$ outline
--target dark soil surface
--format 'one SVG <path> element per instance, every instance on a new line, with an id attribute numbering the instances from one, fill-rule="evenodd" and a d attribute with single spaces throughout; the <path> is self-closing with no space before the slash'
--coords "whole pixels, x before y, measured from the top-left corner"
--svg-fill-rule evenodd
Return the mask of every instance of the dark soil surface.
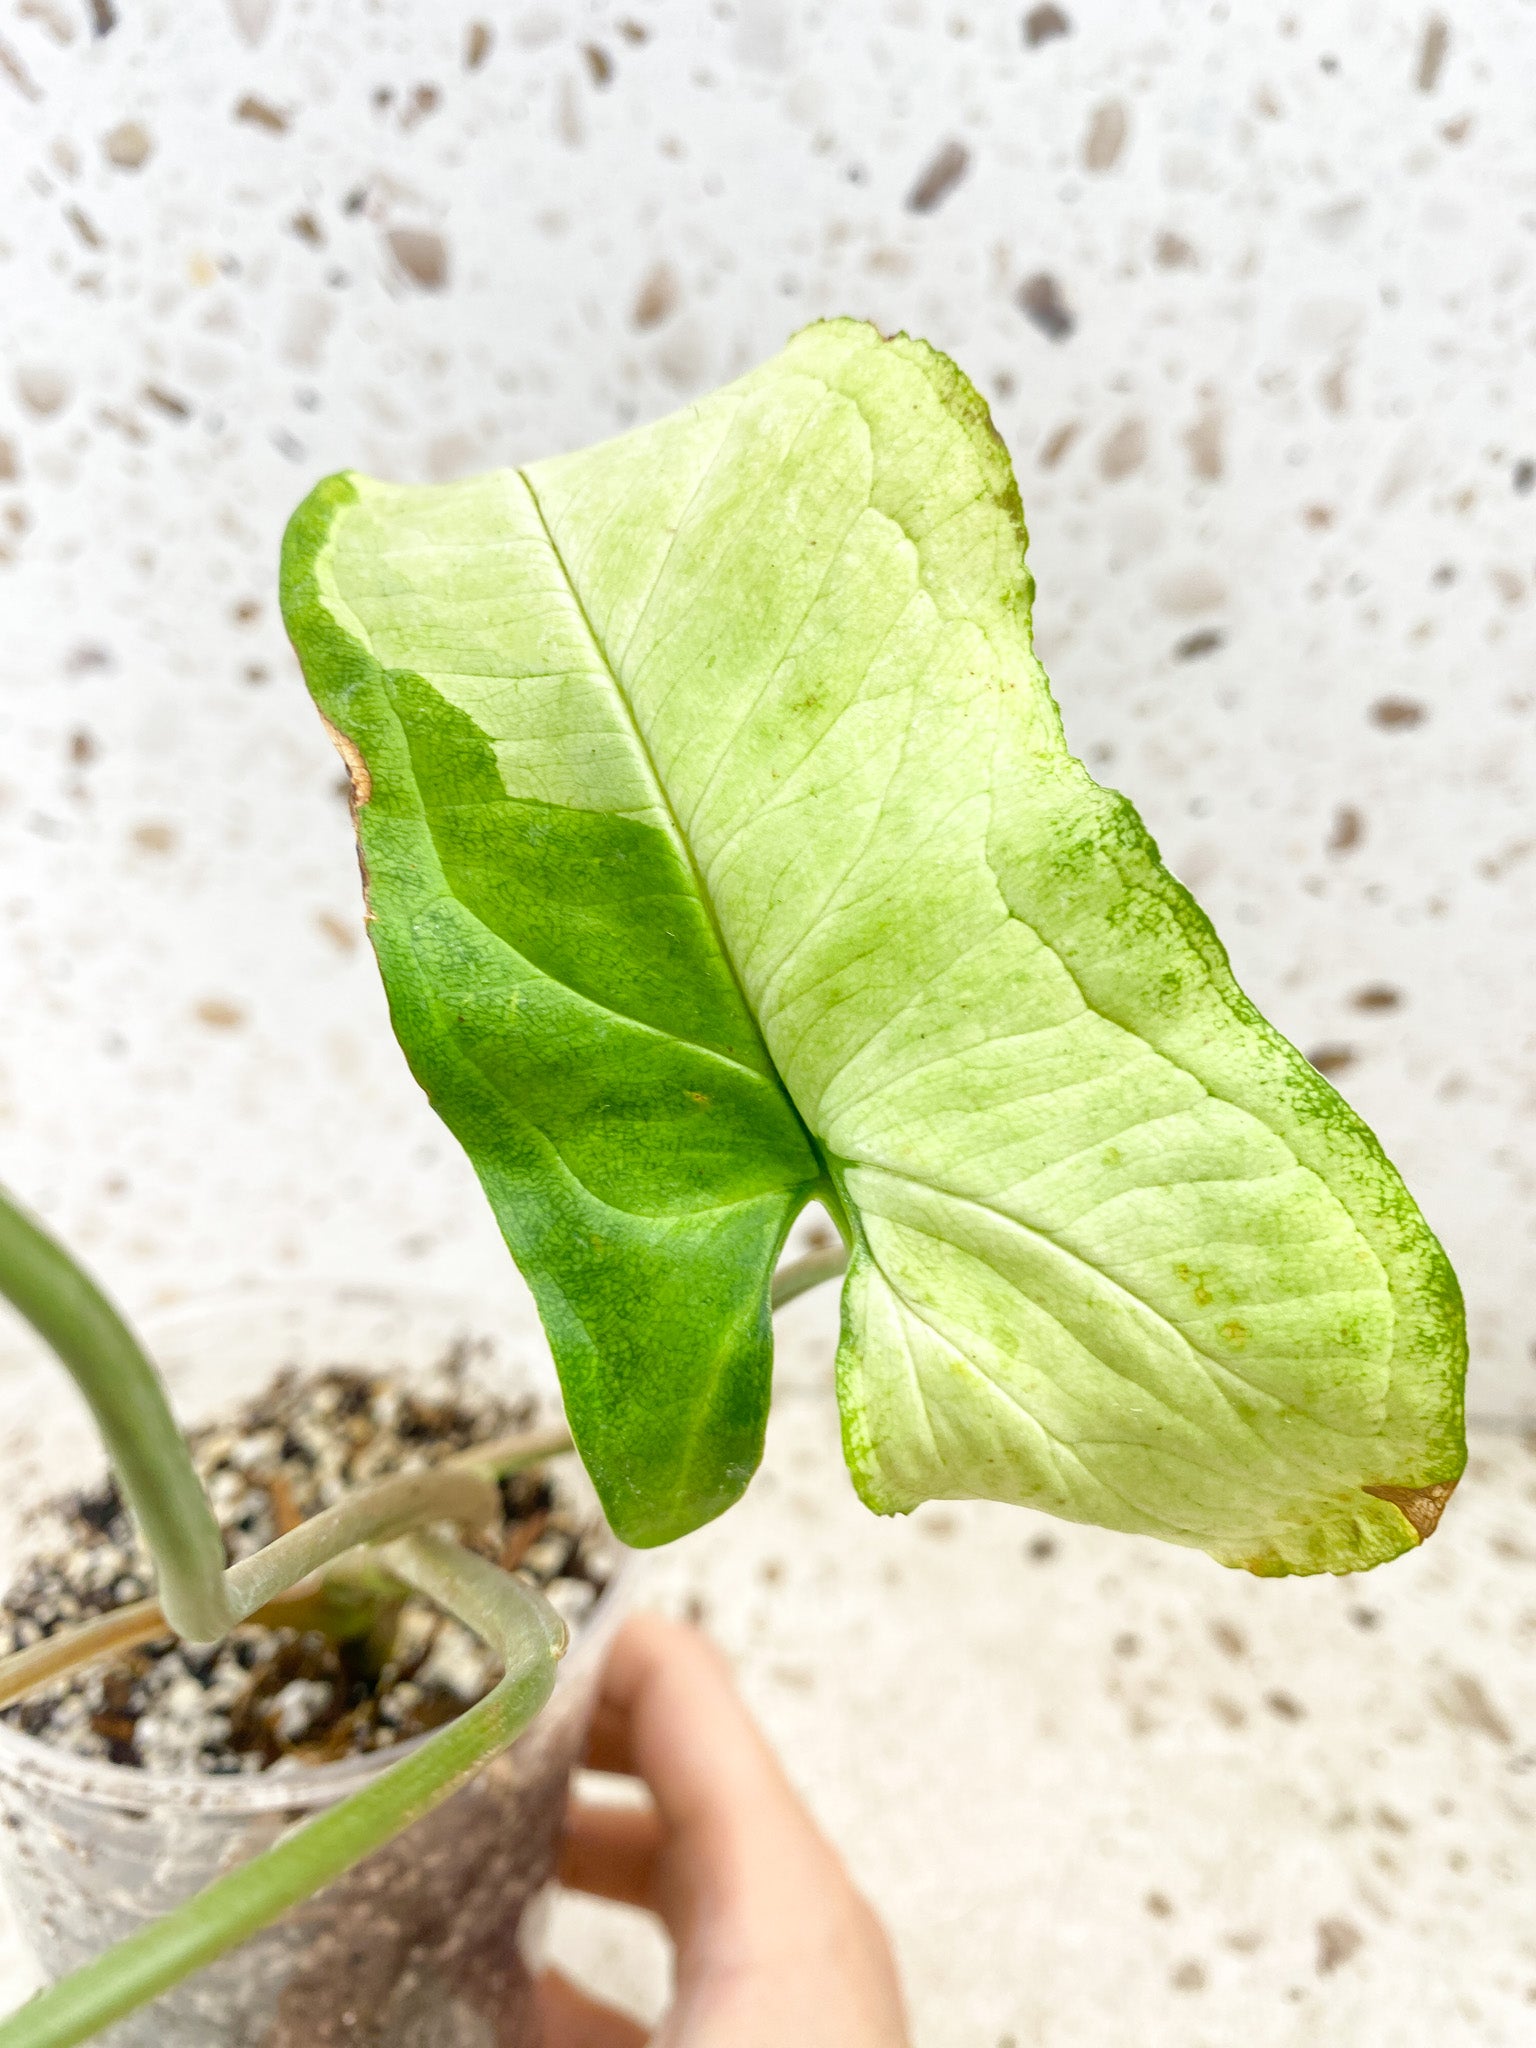
<path id="1" fill-rule="evenodd" d="M 427 1602 L 375 1576 L 291 1603 L 280 1625 L 247 1622 L 217 1646 L 194 1649 L 168 1638 L 59 1682 L 2 1711 L 6 1720 L 49 1743 L 86 1755 L 160 1772 L 239 1773 L 328 1761 L 388 1747 L 445 1723 L 489 1690 L 500 1668 L 474 1635 Z M 532 1403 L 498 1402 L 470 1383 L 462 1356 L 449 1355 L 423 1390 L 340 1365 L 305 1378 L 282 1373 L 230 1423 L 201 1429 L 189 1441 L 224 1534 L 230 1561 L 248 1555 L 346 1493 L 396 1471 L 421 1469 L 458 1450 L 515 1432 L 536 1420 Z M 0 1655 L 151 1592 L 149 1560 L 111 1478 L 90 1490 L 58 1499 L 37 1516 L 35 1558 L 0 1602 Z M 501 1482 L 504 1522 L 474 1546 L 542 1587 L 573 1627 L 582 1619 L 613 1571 L 612 1539 L 577 1497 L 559 1461 Z"/>

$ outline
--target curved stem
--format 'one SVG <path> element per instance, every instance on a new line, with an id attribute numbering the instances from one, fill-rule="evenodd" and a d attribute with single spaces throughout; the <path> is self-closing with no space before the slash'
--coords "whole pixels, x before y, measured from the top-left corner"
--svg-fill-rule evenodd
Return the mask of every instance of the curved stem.
<path id="1" fill-rule="evenodd" d="M 776 1309 L 825 1281 L 841 1275 L 847 1268 L 849 1257 L 847 1247 L 840 1243 L 835 1246 L 810 1253 L 780 1268 L 774 1276 L 772 1287 L 772 1305 Z"/>
<path id="2" fill-rule="evenodd" d="M 490 1520 L 498 1504 L 494 1478 L 572 1449 L 567 1432 L 551 1427 L 476 1446 L 425 1472 L 395 1476 L 323 1512 L 219 1576 L 218 1593 L 226 1627 L 250 1615 L 334 1558 L 367 1542 L 387 1544 L 381 1555 L 398 1576 L 448 1609 L 497 1649 L 505 1674 L 493 1691 L 368 1786 L 45 1992 L 0 2026 L 0 2048 L 72 2048 L 253 1934 L 330 1882 L 443 1799 L 534 1719 L 552 1691 L 554 1664 L 566 1647 L 565 1625 L 541 1594 L 469 1552 L 425 1533 L 396 1533 L 424 1521 L 453 1520 L 470 1526 Z M 128 1486 L 127 1464 L 91 1390 L 103 1359 L 129 1356 L 128 1381 L 141 1398 L 146 1376 L 157 1415 L 186 1454 L 152 1369 L 124 1324 L 57 1247 L 0 1196 L 0 1286 L 76 1369 L 61 1337 L 74 1342 L 67 1322 L 39 1292 L 37 1316 L 12 1284 L 24 1231 L 56 1257 L 70 1280 L 109 1320 L 86 1328 L 80 1378 Z M 0 1662 L 0 1704 L 79 1664 L 159 1635 L 171 1619 L 158 1601 L 143 1601 L 46 1640 Z M 845 1270 L 848 1253 L 840 1246 L 792 1262 L 773 1279 L 774 1308 Z M 187 1457 L 186 1466 L 202 1510 L 212 1517 Z M 108 1383 L 103 1404 L 120 1420 Z"/>
<path id="3" fill-rule="evenodd" d="M 0 1291 L 45 1339 L 70 1371 L 92 1411 L 155 1565 L 160 1598 L 176 1631 L 197 1642 L 217 1639 L 232 1625 L 223 1582 L 225 1557 L 221 1534 L 154 1367 L 111 1301 L 54 1238 L 0 1189 Z"/>
<path id="4" fill-rule="evenodd" d="M 564 1425 L 547 1425 L 469 1447 L 422 1473 L 387 1479 L 311 1519 L 228 1571 L 224 1583 L 231 1625 L 254 1614 L 293 1585 L 359 1543 L 384 1541 L 399 1530 L 435 1520 L 452 1520 L 471 1527 L 491 1519 L 497 1502 L 487 1482 L 574 1451 L 573 1440 Z M 171 1628 L 161 1603 L 153 1599 L 133 1604 L 54 1635 L 0 1660 L 0 1708 L 74 1669 L 157 1638 Z M 780 1269 L 772 1284 L 775 1308 L 846 1269 L 847 1251 L 840 1246 L 811 1254 Z"/>
<path id="5" fill-rule="evenodd" d="M 472 1528 L 490 1523 L 499 1509 L 499 1495 L 490 1479 L 454 1461 L 419 1473 L 394 1475 L 316 1515 L 250 1557 L 235 1564 L 222 1577 L 230 1627 L 244 1620 L 306 1577 L 361 1544 L 386 1542 L 421 1524 L 444 1521 Z M 174 1631 L 161 1601 L 147 1600 L 112 1611 L 72 1629 L 59 1632 L 0 1661 L 0 1707 L 72 1669 Z"/>
<path id="6" fill-rule="evenodd" d="M 146 1599 L 118 1608 L 75 1627 L 59 1631 L 0 1660 L 0 1707 L 7 1706 L 45 1683 L 102 1658 L 125 1651 L 170 1633 L 160 1600 Z"/>
<path id="7" fill-rule="evenodd" d="M 244 1620 L 279 1594 L 344 1553 L 365 1543 L 381 1544 L 429 1521 L 450 1521 L 465 1527 L 484 1527 L 499 1513 L 500 1499 L 494 1483 L 479 1474 L 445 1465 L 414 1473 L 393 1475 L 308 1519 L 261 1550 L 230 1567 L 223 1580 L 234 1620 Z"/>
<path id="8" fill-rule="evenodd" d="M 488 1758 L 509 1744 L 539 1712 L 552 1692 L 556 1662 L 567 1642 L 564 1624 L 542 1596 L 521 1581 L 448 1542 L 418 1533 L 395 1542 L 386 1553 L 391 1569 L 442 1605 L 494 1647 L 506 1669 L 494 1691 L 431 1737 L 420 1749 L 256 1858 L 220 1878 L 185 1904 L 51 1987 L 0 2025 L 0 2048 L 69 2048 L 156 1996 L 302 1902 L 447 1797 Z"/>
<path id="9" fill-rule="evenodd" d="M 447 1458 L 436 1468 L 481 1472 L 490 1478 L 499 1479 L 573 1451 L 575 1446 L 567 1425 L 559 1423 L 521 1431 L 474 1445 Z"/>

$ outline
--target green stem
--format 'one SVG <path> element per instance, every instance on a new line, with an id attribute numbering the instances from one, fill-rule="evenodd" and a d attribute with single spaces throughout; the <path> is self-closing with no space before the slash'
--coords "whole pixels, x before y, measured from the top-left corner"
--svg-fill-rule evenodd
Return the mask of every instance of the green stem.
<path id="1" fill-rule="evenodd" d="M 423 1524 L 444 1520 L 465 1527 L 484 1527 L 499 1512 L 499 1496 L 490 1479 L 457 1461 L 420 1472 L 391 1476 L 321 1512 L 229 1569 L 222 1579 L 230 1626 L 243 1621 L 300 1581 L 358 1545 L 385 1542 Z M 170 1632 L 161 1601 L 146 1601 L 109 1612 L 71 1630 L 63 1631 L 0 1660 L 0 1707 L 75 1668 Z"/>
<path id="2" fill-rule="evenodd" d="M 827 1280 L 840 1276 L 847 1268 L 849 1256 L 846 1246 L 840 1243 L 830 1248 L 810 1253 L 778 1270 L 772 1283 L 772 1305 L 776 1309 Z"/>
<path id="3" fill-rule="evenodd" d="M 394 1475 L 308 1519 L 261 1550 L 233 1565 L 225 1575 L 225 1589 L 235 1621 L 244 1620 L 278 1595 L 349 1550 L 364 1544 L 381 1544 L 432 1521 L 449 1521 L 465 1527 L 486 1527 L 500 1511 L 498 1489 L 484 1476 L 461 1468 L 437 1467 L 414 1473 Z"/>
<path id="4" fill-rule="evenodd" d="M 522 1582 L 447 1541 L 418 1533 L 395 1542 L 386 1555 L 391 1568 L 482 1636 L 503 1660 L 506 1673 L 492 1692 L 375 1780 L 255 1858 L 217 1880 L 188 1902 L 49 1988 L 0 2026 L 0 2048 L 70 2048 L 166 1990 L 308 1898 L 447 1797 L 492 1755 L 512 1742 L 544 1706 L 553 1688 L 555 1664 L 567 1641 L 564 1625 L 543 1597 Z"/>
<path id="5" fill-rule="evenodd" d="M 495 1647 L 506 1669 L 494 1691 L 362 1790 L 51 1988 L 0 2025 L 0 2048 L 72 2048 L 267 1926 L 435 1806 L 535 1718 L 552 1691 L 554 1663 L 566 1646 L 565 1626 L 540 1594 L 471 1553 L 424 1533 L 395 1533 L 429 1520 L 489 1521 L 497 1505 L 493 1478 L 572 1449 L 566 1431 L 552 1427 L 473 1447 L 427 1472 L 395 1476 L 321 1513 L 218 1576 L 219 1634 L 339 1555 L 364 1543 L 388 1543 L 384 1560 L 401 1578 L 448 1609 Z M 0 1662 L 0 1703 L 83 1661 L 152 1636 L 170 1620 L 169 1575 L 153 1533 L 162 1525 L 164 1469 L 140 1447 L 176 1445 L 175 1476 L 190 1482 L 197 1509 L 212 1526 L 211 1512 L 150 1364 L 114 1310 L 53 1241 L 0 1194 L 0 1287 L 60 1353 L 90 1400 L 161 1572 L 162 1602 L 141 1602 Z M 774 1308 L 846 1270 L 848 1252 L 840 1245 L 795 1261 L 774 1276 Z"/>
<path id="6" fill-rule="evenodd" d="M 170 1633 L 160 1601 L 148 1598 L 115 1609 L 69 1629 L 60 1630 L 0 1660 L 0 1707 L 6 1707 L 44 1684 L 108 1656 L 117 1655 Z"/>
<path id="7" fill-rule="evenodd" d="M 154 1367 L 109 1299 L 43 1227 L 0 1189 L 0 1291 L 49 1344 L 70 1371 L 92 1411 L 155 1564 L 160 1599 L 176 1632 L 194 1641 L 215 1641 L 232 1625 L 223 1579 L 225 1558 L 222 1537 Z"/>
<path id="8" fill-rule="evenodd" d="M 500 1479 L 574 1450 L 574 1442 L 564 1422 L 521 1431 L 474 1445 L 445 1459 L 438 1468 L 480 1472 L 493 1479 Z"/>
<path id="9" fill-rule="evenodd" d="M 549 1425 L 469 1447 L 425 1472 L 389 1478 L 317 1515 L 229 1570 L 223 1581 L 229 1627 L 244 1620 L 298 1582 L 356 1545 L 382 1542 L 405 1529 L 440 1519 L 474 1527 L 492 1519 L 498 1502 L 489 1481 L 574 1450 L 564 1425 Z M 99 1617 L 0 1659 L 0 1707 L 75 1669 L 167 1633 L 167 1617 L 160 1601 L 144 1601 Z M 780 1269 L 772 1284 L 775 1308 L 846 1269 L 847 1252 L 840 1246 L 811 1254 Z"/>

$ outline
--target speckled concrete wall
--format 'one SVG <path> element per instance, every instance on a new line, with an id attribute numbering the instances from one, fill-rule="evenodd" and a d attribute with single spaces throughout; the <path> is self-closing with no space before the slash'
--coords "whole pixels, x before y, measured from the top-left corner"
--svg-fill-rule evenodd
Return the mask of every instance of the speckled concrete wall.
<path id="1" fill-rule="evenodd" d="M 760 358 L 815 314 L 851 311 L 931 336 L 977 378 L 1015 455 L 1033 533 L 1040 637 L 1076 748 L 1135 801 L 1224 934 L 1246 986 L 1376 1125 L 1455 1255 L 1470 1299 L 1479 1409 L 1534 1411 L 1536 774 L 1536 8 L 1531 2 L 867 0 L 410 5 L 408 0 L 5 0 L 0 7 L 0 1147 L 5 1171 L 136 1304 L 254 1271 L 377 1277 L 517 1292 L 471 1177 L 409 1084 L 365 953 L 339 773 L 304 699 L 272 602 L 283 517 L 316 474 L 350 463 L 400 478 L 447 477 L 589 441 L 674 407 Z M 800 1516 L 806 1572 L 731 1630 L 773 1723 L 899 1923 L 928 2042 L 1374 2042 L 1433 2009 L 1449 2042 L 1517 2041 L 1535 1959 L 1500 1886 L 1531 1871 L 1518 1702 L 1535 1706 L 1519 1524 L 1529 1480 L 1506 1447 L 1435 1582 L 1394 1566 L 1406 1633 L 1390 1653 L 1317 1593 L 1244 1597 L 1266 1679 L 1219 1635 L 1225 1581 L 1196 1561 L 1071 1535 L 1056 1585 L 1087 1618 L 1041 1678 L 1006 1626 L 1037 1599 L 1018 1524 L 961 1516 L 988 1598 L 917 1535 Z M 970 1617 L 958 1656 L 1001 1835 L 988 1836 L 962 1754 L 936 1766 L 919 1833 L 891 1818 L 928 1729 L 967 1747 L 935 1678 L 891 1721 L 889 1770 L 815 1735 L 853 1723 L 872 1673 L 900 1696 L 935 1607 Z M 1008 1714 L 1039 1756 L 1073 1932 L 1062 1947 L 1028 1931 L 1047 1863 L 1018 1849 L 1027 1811 Z M 1362 1793 L 1386 1744 L 1434 1814 L 1468 1785 L 1492 1871 L 1447 1821 L 1410 1848 L 1393 1839 L 1405 1792 Z M 880 1622 L 857 1670 L 816 1617 L 842 1569 Z M 776 1539 L 748 1517 L 673 1575 L 770 1564 Z M 1436 1939 L 1490 1930 L 1489 2001 L 1469 2008 Z M 1316 1628 L 1330 1645 L 1300 1727 L 1272 1703 Z M 1292 1892 L 1290 1933 L 1254 1947 L 1266 1870 Z M 1143 1679 L 1121 1639 L 1156 1640 L 1167 1678 Z M 1084 1729 L 1132 1746 L 1098 1779 Z M 839 1486 L 829 1433 L 801 1461 Z M 1444 1654 L 1426 1702 L 1387 1711 Z M 952 1857 L 941 1836 L 955 1810 L 977 1822 Z"/>
<path id="2" fill-rule="evenodd" d="M 1252 993 L 1376 1124 L 1457 1256 L 1472 1307 L 1482 1405 L 1530 1402 L 1536 1101 L 1533 748 L 1536 725 L 1536 432 L 1529 367 L 1536 323 L 1536 10 L 1515 0 L 1433 11 L 1361 0 L 1275 8 L 1085 0 L 1064 9 L 929 0 L 529 5 L 14 0 L 0 17 L 0 289 L 6 360 L 0 398 L 3 1141 L 9 1171 L 136 1298 L 270 1266 L 499 1281 L 501 1257 L 466 1176 L 403 1077 L 362 948 L 337 772 L 301 695 L 273 608 L 273 557 L 285 513 L 316 474 L 350 463 L 396 477 L 444 477 L 585 442 L 675 406 L 770 352 L 803 320 L 843 309 L 930 335 L 977 378 L 1015 455 L 1033 528 L 1040 639 L 1077 749 L 1140 804 L 1172 863 L 1208 904 Z"/>

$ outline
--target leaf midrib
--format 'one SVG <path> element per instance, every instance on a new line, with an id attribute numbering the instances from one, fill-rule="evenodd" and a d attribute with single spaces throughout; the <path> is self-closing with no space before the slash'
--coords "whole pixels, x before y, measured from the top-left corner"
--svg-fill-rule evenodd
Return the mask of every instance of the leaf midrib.
<path id="1" fill-rule="evenodd" d="M 680 820 L 645 733 L 614 662 L 593 621 L 553 531 L 534 484 L 525 471 L 517 471 L 572 604 L 626 720 L 656 794 L 673 839 L 693 883 L 720 955 L 730 977 L 744 1016 L 762 1050 L 766 1078 L 771 1080 L 804 1138 L 822 1174 L 822 1198 L 834 1190 L 834 1180 L 824 1148 L 806 1122 L 775 1063 L 725 937 L 709 888 Z"/>

